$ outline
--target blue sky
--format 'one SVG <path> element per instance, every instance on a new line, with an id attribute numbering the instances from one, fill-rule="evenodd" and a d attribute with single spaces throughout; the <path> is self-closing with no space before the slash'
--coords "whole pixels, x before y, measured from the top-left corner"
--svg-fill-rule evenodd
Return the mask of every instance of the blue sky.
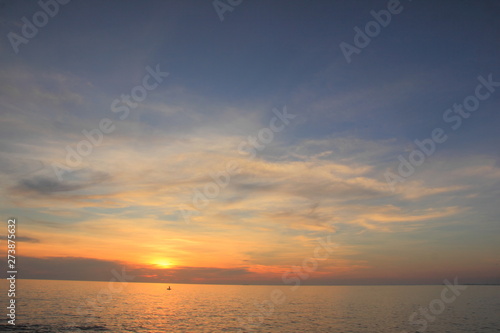
<path id="1" fill-rule="evenodd" d="M 23 16 L 31 20 L 42 9 L 35 1 L 3 1 L 1 5 L 0 74 L 0 176 L 4 185 L 0 194 L 0 212 L 20 219 L 31 264 L 59 258 L 79 258 L 91 266 L 97 261 L 134 267 L 144 280 L 194 282 L 192 270 L 221 269 L 207 282 L 230 282 L 281 283 L 280 274 L 310 255 L 316 241 L 331 234 L 339 246 L 333 259 L 322 262 L 309 283 L 360 281 L 371 283 L 440 282 L 457 274 L 470 282 L 499 282 L 498 235 L 500 161 L 498 136 L 500 88 L 490 93 L 456 131 L 443 118 L 445 111 L 474 93 L 481 77 L 500 82 L 499 5 L 494 1 L 401 1 L 389 24 L 348 63 L 339 45 L 343 42 L 354 44 L 355 26 L 363 29 L 373 18 L 370 12 L 388 9 L 388 1 L 245 1 L 224 14 L 221 22 L 211 1 L 70 1 L 15 53 L 7 34 L 22 34 Z M 411 175 L 391 189 L 386 180 L 387 172 L 397 175 L 400 155 L 407 159 L 416 148 L 414 141 L 430 138 L 435 128 L 441 128 L 447 138 Z M 85 138 L 81 131 L 97 129 L 102 118 L 110 119 L 115 127 L 72 171 L 58 179 L 53 165 L 66 165 L 67 146 L 73 149 Z M 111 108 L 112 102 L 141 84 L 145 76 L 156 67 L 169 74 L 122 120 Z M 252 159 L 237 149 L 270 125 L 274 111 L 294 115 Z M 224 171 L 230 161 L 241 167 L 203 210 L 193 203 L 195 193 L 214 180 L 209 176 Z M 66 278 L 64 264 L 58 274 L 50 278 Z M 40 277 L 27 268 L 27 277 Z M 182 216 L 191 211 L 189 223 Z"/>

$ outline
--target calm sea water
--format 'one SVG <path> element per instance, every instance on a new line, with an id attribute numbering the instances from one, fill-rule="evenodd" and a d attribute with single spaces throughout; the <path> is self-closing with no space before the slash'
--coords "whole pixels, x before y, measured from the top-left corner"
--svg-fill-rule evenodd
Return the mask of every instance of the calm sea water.
<path id="1" fill-rule="evenodd" d="M 500 286 L 470 286 L 451 302 L 453 292 L 444 292 L 449 304 L 441 300 L 444 286 L 302 286 L 293 291 L 288 285 L 274 286 L 194 285 L 172 284 L 172 290 L 166 291 L 167 285 L 142 283 L 112 284 L 105 282 L 56 281 L 39 280 L 17 280 L 16 331 L 23 332 L 236 332 L 366 332 L 374 333 L 401 332 L 500 332 Z M 11 325 L 7 325 L 6 308 L 6 283 L 1 284 L 2 320 L 0 324 L 0 331 L 13 331 Z M 426 317 L 418 311 L 420 307 L 429 309 Z M 414 324 L 410 324 L 410 318 L 415 311 Z M 287 301 L 280 304 L 285 296 Z"/>

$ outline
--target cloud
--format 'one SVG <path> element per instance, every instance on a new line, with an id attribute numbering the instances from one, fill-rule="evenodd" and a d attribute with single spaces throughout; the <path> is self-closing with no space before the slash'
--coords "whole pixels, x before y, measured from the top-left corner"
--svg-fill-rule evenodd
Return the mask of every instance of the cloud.
<path id="1" fill-rule="evenodd" d="M 23 256 L 18 258 L 17 268 L 19 272 L 18 277 L 28 279 L 46 279 L 81 280 L 108 281 L 113 277 L 112 270 L 121 271 L 123 264 L 118 262 L 78 257 L 48 257 L 44 258 L 26 257 Z"/>
<path id="2" fill-rule="evenodd" d="M 64 183 L 50 178 L 40 177 L 36 177 L 34 178 L 21 180 L 17 188 L 16 189 L 20 191 L 35 192 L 41 194 L 50 194 L 56 192 L 74 191 L 80 189 L 85 188 L 87 184 L 78 184 L 66 182 Z"/>
<path id="3" fill-rule="evenodd" d="M 98 172 L 90 172 L 81 170 L 72 175 L 72 176 L 78 180 L 62 182 L 52 177 L 42 176 L 34 176 L 30 178 L 19 180 L 18 185 L 11 189 L 15 192 L 20 193 L 33 193 L 41 195 L 48 195 L 60 192 L 71 192 L 87 188 L 101 183 L 111 178 L 109 174 Z"/>
<path id="4" fill-rule="evenodd" d="M 15 241 L 18 242 L 38 243 L 40 243 L 40 240 L 36 238 L 26 237 L 28 236 L 22 236 L 16 235 Z M 7 240 L 7 236 L 0 236 L 0 240 L 1 239 Z"/>
<path id="5" fill-rule="evenodd" d="M 123 272 L 132 278 L 128 282 L 160 282 L 183 283 L 242 283 L 261 280 L 265 277 L 270 282 L 269 276 L 261 276 L 244 268 L 193 267 L 183 266 L 168 269 L 152 266 L 140 265 L 117 261 L 97 259 L 85 257 L 46 257 L 40 258 L 23 256 L 18 258 L 18 278 L 31 279 L 70 280 L 95 281 L 109 281 L 115 278 L 115 274 Z M 5 259 L 1 258 L 0 262 L 4 267 Z M 6 273 L 2 272 L 2 279 Z"/>
<path id="6" fill-rule="evenodd" d="M 430 208 L 426 209 L 423 208 L 410 210 L 404 209 L 390 205 L 386 206 L 378 207 L 373 207 L 369 210 L 363 209 L 365 212 L 358 215 L 353 222 L 358 223 L 370 230 L 390 232 L 395 231 L 408 230 L 417 226 L 421 228 L 427 224 L 446 217 L 455 216 L 465 211 L 465 208 L 455 207 Z"/>

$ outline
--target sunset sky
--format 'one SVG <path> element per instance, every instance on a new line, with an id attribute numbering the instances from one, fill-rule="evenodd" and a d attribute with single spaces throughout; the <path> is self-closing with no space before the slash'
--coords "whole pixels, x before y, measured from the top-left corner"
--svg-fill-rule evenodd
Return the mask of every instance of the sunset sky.
<path id="1" fill-rule="evenodd" d="M 7 219 L 17 217 L 19 278 L 110 280 L 111 270 L 124 268 L 139 281 L 178 283 L 230 283 L 283 284 L 282 275 L 312 257 L 321 241 L 336 244 L 327 259 L 316 260 L 317 269 L 301 280 L 303 284 L 358 284 L 437 283 L 456 277 L 464 283 L 500 283 L 500 133 L 500 3 L 496 1 L 401 1 L 389 20 L 364 47 L 356 47 L 356 26 L 363 32 L 375 13 L 388 10 L 388 1 L 284 1 L 246 0 L 219 15 L 212 1 L 72 1 L 59 7 L 34 33 L 23 24 L 43 19 L 38 1 L 1 0 L 0 5 L 0 210 L 2 218 L 0 261 L 5 268 Z M 429 143 L 433 136 L 441 138 L 429 154 L 418 153 L 415 140 Z M 418 161 L 411 175 L 401 175 L 401 159 Z M 343 42 L 358 50 L 346 58 L 341 46 Z M 476 111 L 454 110 L 454 106 L 465 103 Z M 23 38 L 23 30 L 35 36 Z"/>

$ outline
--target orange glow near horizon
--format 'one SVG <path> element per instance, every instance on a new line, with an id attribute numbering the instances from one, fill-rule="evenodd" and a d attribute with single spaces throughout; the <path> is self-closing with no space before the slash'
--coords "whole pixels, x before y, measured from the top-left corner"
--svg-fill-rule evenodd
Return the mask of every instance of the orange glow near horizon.
<path id="1" fill-rule="evenodd" d="M 163 258 L 158 258 L 160 259 L 154 259 L 149 263 L 160 268 L 171 268 L 175 266 L 176 266 L 174 262 L 172 260 Z"/>

